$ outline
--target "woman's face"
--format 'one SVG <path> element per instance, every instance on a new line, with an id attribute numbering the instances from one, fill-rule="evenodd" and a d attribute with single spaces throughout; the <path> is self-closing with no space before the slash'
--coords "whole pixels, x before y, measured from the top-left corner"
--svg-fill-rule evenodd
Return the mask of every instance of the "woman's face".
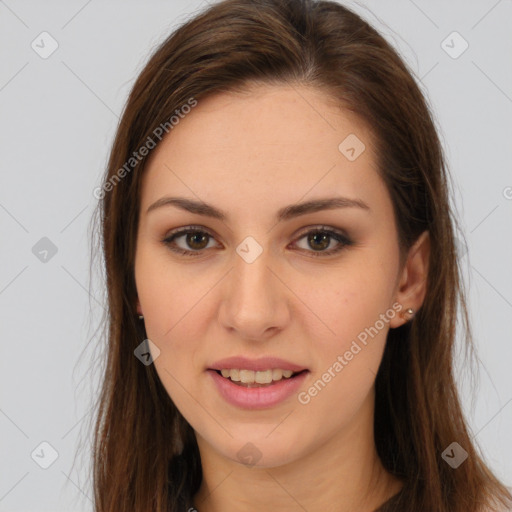
<path id="1" fill-rule="evenodd" d="M 354 429 L 367 429 L 373 414 L 373 386 L 389 329 L 402 324 L 397 303 L 400 277 L 398 241 L 390 196 L 376 171 L 369 130 L 352 114 L 336 109 L 322 92 L 308 87 L 258 86 L 244 94 L 220 94 L 201 101 L 154 150 L 143 180 L 135 269 L 139 313 L 143 313 L 148 337 L 160 352 L 153 364 L 171 399 L 195 431 L 200 447 L 207 447 L 225 458 L 269 467 L 293 462 Z M 308 203 L 330 199 L 340 201 L 329 208 Z M 198 232 L 180 233 L 171 240 L 174 231 L 193 225 Z M 288 378 L 286 369 L 302 373 Z M 162 200 L 180 197 L 181 204 Z"/>

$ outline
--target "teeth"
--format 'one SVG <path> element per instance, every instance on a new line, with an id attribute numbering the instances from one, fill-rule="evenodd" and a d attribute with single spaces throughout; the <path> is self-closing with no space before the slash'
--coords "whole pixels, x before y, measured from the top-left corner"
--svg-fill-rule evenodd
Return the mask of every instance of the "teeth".
<path id="1" fill-rule="evenodd" d="M 255 373 L 255 377 L 254 378 L 256 383 L 267 384 L 273 381 L 273 370 L 268 369 L 270 370 L 254 372 Z"/>
<path id="2" fill-rule="evenodd" d="M 290 376 L 294 373 L 292 371 L 288 370 L 273 369 L 272 372 L 272 379 L 275 380 L 280 380 L 282 377 L 287 378 L 292 377 Z"/>
<path id="3" fill-rule="evenodd" d="M 251 370 L 240 370 L 239 375 L 240 373 L 240 381 L 243 383 L 250 383 L 255 382 L 255 372 Z"/>
<path id="4" fill-rule="evenodd" d="M 263 371 L 257 371 L 242 369 L 222 369 L 221 373 L 223 377 L 228 378 L 235 382 L 248 383 L 270 384 L 273 381 L 278 381 L 283 378 L 290 378 L 294 372 L 290 370 L 274 369 L 270 369 Z"/>

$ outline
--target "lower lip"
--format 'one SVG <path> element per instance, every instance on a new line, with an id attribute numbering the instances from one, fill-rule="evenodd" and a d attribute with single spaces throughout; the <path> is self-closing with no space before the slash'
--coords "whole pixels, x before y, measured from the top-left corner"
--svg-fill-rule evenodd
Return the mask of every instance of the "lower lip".
<path id="1" fill-rule="evenodd" d="M 220 393 L 226 401 L 235 406 L 247 409 L 262 409 L 271 407 L 278 404 L 297 392 L 309 371 L 304 371 L 293 378 L 282 379 L 268 386 L 262 387 L 247 388 L 233 383 L 230 379 L 222 377 L 214 370 L 206 370 L 212 377 Z"/>

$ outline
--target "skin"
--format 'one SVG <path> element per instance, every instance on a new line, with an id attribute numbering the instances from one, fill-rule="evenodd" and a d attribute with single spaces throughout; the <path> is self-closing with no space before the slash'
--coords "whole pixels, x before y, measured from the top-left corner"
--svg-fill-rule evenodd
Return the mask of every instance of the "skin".
<path id="1" fill-rule="evenodd" d="M 153 151 L 143 179 L 135 267 L 138 312 L 144 316 L 148 337 L 161 351 L 153 364 L 169 395 L 195 431 L 203 467 L 203 481 L 193 503 L 200 512 L 280 510 L 295 511 L 371 512 L 401 489 L 402 483 L 384 471 L 377 455 L 373 437 L 374 383 L 389 330 L 407 321 L 396 314 L 308 404 L 300 404 L 296 395 L 273 407 L 249 412 L 226 403 L 205 371 L 216 360 L 236 354 L 256 358 L 267 355 L 281 357 L 311 370 L 300 391 L 307 391 L 350 347 L 357 336 L 398 303 L 417 312 L 424 299 L 429 250 L 428 233 L 424 232 L 407 255 L 406 264 L 400 269 L 397 233 L 390 196 L 375 167 L 371 131 L 354 115 L 335 106 L 323 91 L 303 86 L 258 85 L 241 93 L 222 93 L 202 100 Z M 370 207 L 321 210 L 277 223 L 274 216 L 279 208 L 299 202 L 335 195 L 360 199 Z M 149 206 L 162 197 L 170 195 L 205 201 L 226 212 L 225 222 L 167 205 L 146 213 Z M 174 243 L 202 255 L 189 257 L 172 252 L 162 241 L 171 230 L 193 224 L 201 226 L 214 236 L 202 242 L 182 236 Z M 323 226 L 344 231 L 354 243 L 329 256 L 313 255 L 338 246 L 338 241 L 309 243 L 304 228 Z M 355 134 L 367 148 L 352 162 L 337 147 L 350 134 Z M 249 265 L 235 249 L 249 235 L 255 239 L 264 251 Z M 243 465 L 236 453 L 249 442 L 256 446 L 260 456 L 255 465 Z"/>

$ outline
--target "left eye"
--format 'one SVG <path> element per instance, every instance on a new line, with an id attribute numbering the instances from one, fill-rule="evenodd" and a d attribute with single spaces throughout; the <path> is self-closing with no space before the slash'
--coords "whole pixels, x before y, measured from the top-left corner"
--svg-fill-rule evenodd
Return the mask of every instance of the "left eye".
<path id="1" fill-rule="evenodd" d="M 209 239 L 214 239 L 213 235 L 203 229 L 192 227 L 190 226 L 173 232 L 162 241 L 167 246 L 173 251 L 177 253 L 189 256 L 199 256 L 208 246 Z M 323 256 L 333 254 L 340 251 L 345 247 L 354 244 L 347 236 L 340 232 L 324 227 L 318 227 L 305 232 L 295 240 L 306 238 L 306 242 L 309 246 L 320 250 L 312 250 L 301 248 L 313 256 Z M 184 237 L 186 246 L 194 250 L 190 250 L 177 244 L 175 241 Z M 334 239 L 338 244 L 333 248 L 325 249 L 330 246 Z"/>
<path id="2" fill-rule="evenodd" d="M 330 255 L 338 252 L 347 246 L 349 246 L 353 243 L 346 235 L 328 228 L 316 228 L 311 230 L 310 230 L 298 238 L 297 240 L 304 238 L 306 238 L 306 243 L 311 247 L 319 248 L 321 250 L 307 251 L 311 252 L 313 256 L 321 256 Z M 337 245 L 327 250 L 322 250 L 330 246 L 333 240 L 337 242 Z"/>

